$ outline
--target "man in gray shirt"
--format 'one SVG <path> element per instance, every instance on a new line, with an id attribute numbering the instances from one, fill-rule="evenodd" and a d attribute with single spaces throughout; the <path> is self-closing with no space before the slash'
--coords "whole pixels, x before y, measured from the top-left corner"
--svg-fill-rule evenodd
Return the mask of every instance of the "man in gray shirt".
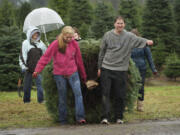
<path id="1" fill-rule="evenodd" d="M 121 124 L 123 123 L 122 118 L 123 120 L 123 115 L 125 107 L 125 100 L 127 85 L 126 87 L 127 79 L 127 72 L 132 49 L 135 48 L 142 48 L 146 46 L 146 44 L 149 45 L 153 45 L 153 41 L 140 37 L 138 37 L 132 33 L 125 30 L 124 31 L 125 23 L 123 17 L 119 16 L 115 18 L 114 25 L 115 29 L 113 29 L 105 33 L 101 45 L 98 62 L 98 77 L 101 77 L 100 78 L 102 93 L 103 114 L 101 123 L 106 124 L 110 123 L 109 122 L 110 108 L 110 101 L 109 99 L 111 87 L 113 86 L 115 95 L 115 106 L 114 104 L 115 109 L 115 113 L 116 123 Z"/>

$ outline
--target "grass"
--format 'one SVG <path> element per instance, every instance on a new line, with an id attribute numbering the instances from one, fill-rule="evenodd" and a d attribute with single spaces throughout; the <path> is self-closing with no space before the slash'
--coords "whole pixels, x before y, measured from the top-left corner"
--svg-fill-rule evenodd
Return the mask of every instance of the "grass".
<path id="1" fill-rule="evenodd" d="M 144 89 L 146 89 L 145 94 L 144 108 L 145 110 L 144 112 L 140 112 L 134 111 L 132 114 L 126 113 L 125 118 L 126 116 L 126 121 L 131 122 L 131 121 L 142 120 L 152 120 L 163 119 L 180 118 L 180 86 L 149 86 Z"/>
<path id="2" fill-rule="evenodd" d="M 46 109 L 45 104 L 41 104 L 37 103 L 36 98 L 36 91 L 32 91 L 32 95 L 31 102 L 32 103 L 26 104 L 23 103 L 22 98 L 19 98 L 17 92 L 0 92 L 0 129 L 13 128 L 28 128 L 57 126 L 59 124 L 57 123 L 53 123 L 53 121 L 48 114 L 47 110 Z M 169 119 L 172 118 L 180 118 L 180 85 L 173 85 L 171 83 L 166 86 L 164 85 L 161 86 L 151 85 L 152 86 L 146 85 L 145 90 L 145 99 L 144 103 L 145 111 L 143 112 L 139 112 L 135 111 L 132 113 L 125 113 L 125 121 L 128 122 L 138 121 L 145 120 Z"/>
<path id="3" fill-rule="evenodd" d="M 41 104 L 37 103 L 36 98 L 36 91 L 32 91 L 32 102 L 28 104 L 24 104 L 22 100 L 22 98 L 19 98 L 17 92 L 0 92 L 0 128 L 19 128 L 38 127 L 43 127 L 52 126 L 54 125 L 48 113 L 44 104 Z"/>

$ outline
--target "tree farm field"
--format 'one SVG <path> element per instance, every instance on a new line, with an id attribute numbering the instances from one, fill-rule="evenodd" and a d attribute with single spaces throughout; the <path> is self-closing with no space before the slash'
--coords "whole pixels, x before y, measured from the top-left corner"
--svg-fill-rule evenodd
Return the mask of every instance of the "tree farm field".
<path id="1" fill-rule="evenodd" d="M 130 113 L 128 112 L 125 113 L 125 117 L 124 119 L 125 123 L 138 122 L 149 120 L 159 120 L 164 119 L 166 120 L 180 118 L 180 82 L 178 79 L 176 82 L 170 81 L 166 79 L 156 78 L 151 78 L 146 81 L 145 91 L 144 112 L 138 112 L 136 111 L 136 107 L 135 105 L 134 111 Z M 53 122 L 46 109 L 45 103 L 41 104 L 37 103 L 36 95 L 37 97 L 36 90 L 32 90 L 31 95 L 31 103 L 27 104 L 23 104 L 22 98 L 18 97 L 18 96 L 17 92 L 0 92 L 0 129 L 18 128 L 22 128 L 53 127 L 59 126 L 59 123 L 57 123 Z"/>

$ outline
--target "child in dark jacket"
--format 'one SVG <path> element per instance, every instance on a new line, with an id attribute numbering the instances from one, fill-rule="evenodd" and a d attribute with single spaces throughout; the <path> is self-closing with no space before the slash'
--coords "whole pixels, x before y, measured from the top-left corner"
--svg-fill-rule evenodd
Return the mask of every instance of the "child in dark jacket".
<path id="1" fill-rule="evenodd" d="M 150 67 L 154 75 L 155 74 L 156 76 L 157 72 L 157 71 L 153 62 L 152 55 L 149 47 L 147 46 L 143 48 L 134 48 L 131 54 L 131 58 L 132 58 L 136 65 L 139 70 L 142 80 L 141 83 L 142 83 L 142 87 L 140 88 L 139 93 L 140 96 L 138 97 L 137 108 L 138 111 L 142 111 L 145 109 L 143 109 L 144 93 L 144 86 L 146 74 L 146 70 L 147 68 L 146 63 L 147 65 L 146 60 L 147 60 Z M 137 35 L 138 37 L 139 35 L 139 34 L 137 30 L 138 29 L 132 29 L 131 32 Z"/>

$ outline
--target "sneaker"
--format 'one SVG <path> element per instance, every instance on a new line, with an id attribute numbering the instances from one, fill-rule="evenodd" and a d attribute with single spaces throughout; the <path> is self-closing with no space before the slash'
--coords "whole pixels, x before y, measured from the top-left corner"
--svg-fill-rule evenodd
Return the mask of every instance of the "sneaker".
<path id="1" fill-rule="evenodd" d="M 110 124 L 108 121 L 108 119 L 104 118 L 101 122 L 101 124 Z"/>
<path id="2" fill-rule="evenodd" d="M 77 123 L 80 124 L 86 124 L 86 120 L 84 119 L 79 120 Z"/>
<path id="3" fill-rule="evenodd" d="M 117 119 L 116 123 L 119 124 L 123 124 L 125 122 L 123 120 L 119 119 Z"/>

